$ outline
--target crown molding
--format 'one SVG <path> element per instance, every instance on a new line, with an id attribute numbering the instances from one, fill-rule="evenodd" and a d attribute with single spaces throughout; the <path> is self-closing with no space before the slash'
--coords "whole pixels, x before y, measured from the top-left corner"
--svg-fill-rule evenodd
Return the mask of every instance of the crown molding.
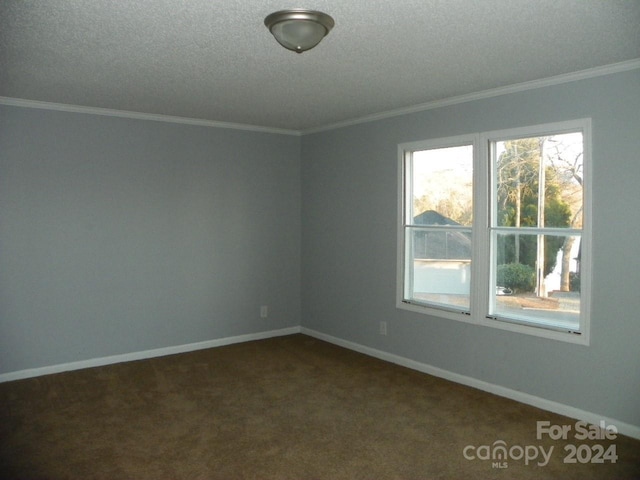
<path id="1" fill-rule="evenodd" d="M 39 109 L 117 117 L 153 121 L 192 125 L 216 128 L 223 128 L 277 134 L 298 136 L 317 133 L 429 110 L 484 99 L 546 87 L 633 70 L 640 69 L 640 58 L 631 60 L 556 76 L 511 85 L 433 101 L 338 122 L 315 128 L 300 130 L 292 130 L 183 117 L 101 108 L 48 102 L 0 96 L 0 105 L 5 105 Z"/>
<path id="2" fill-rule="evenodd" d="M 0 105 L 4 105 L 46 110 L 52 110 L 65 112 L 98 115 L 133 119 L 191 125 L 208 127 L 213 128 L 221 128 L 268 133 L 301 136 L 300 131 L 250 125 L 193 118 L 119 110 L 48 102 L 16 98 L 8 97 L 0 97 Z"/>
<path id="3" fill-rule="evenodd" d="M 412 106 L 383 112 L 335 123 L 321 127 L 302 130 L 301 134 L 306 135 L 375 121 L 424 111 L 463 103 L 541 88 L 617 73 L 633 70 L 640 68 L 640 58 L 628 61 L 622 62 L 560 75 L 496 88 L 424 103 Z"/>

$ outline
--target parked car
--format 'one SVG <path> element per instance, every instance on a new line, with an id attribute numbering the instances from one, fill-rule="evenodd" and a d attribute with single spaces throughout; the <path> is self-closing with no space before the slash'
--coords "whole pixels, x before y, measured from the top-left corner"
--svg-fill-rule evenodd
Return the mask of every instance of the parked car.
<path id="1" fill-rule="evenodd" d="M 510 288 L 501 286 L 496 286 L 496 295 L 499 296 L 506 296 L 511 295 L 514 293 L 513 292 Z"/>

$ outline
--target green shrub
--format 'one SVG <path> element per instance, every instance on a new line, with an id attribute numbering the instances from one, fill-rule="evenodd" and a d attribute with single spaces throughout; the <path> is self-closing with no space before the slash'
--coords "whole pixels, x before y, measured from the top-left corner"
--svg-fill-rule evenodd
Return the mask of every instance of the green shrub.
<path id="1" fill-rule="evenodd" d="M 516 292 L 529 292 L 534 290 L 535 286 L 535 269 L 528 265 L 517 263 L 506 264 L 498 265 L 497 272 L 497 285 L 507 287 Z"/>

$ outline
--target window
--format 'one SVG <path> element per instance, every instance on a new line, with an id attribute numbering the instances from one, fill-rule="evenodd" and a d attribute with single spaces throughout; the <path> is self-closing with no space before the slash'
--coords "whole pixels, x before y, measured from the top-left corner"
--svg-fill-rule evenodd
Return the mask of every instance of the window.
<path id="1" fill-rule="evenodd" d="M 432 148 L 429 143 L 415 144 L 403 154 L 405 178 L 403 224 L 404 250 L 404 274 L 403 301 L 418 305 L 436 305 L 441 308 L 467 313 L 470 309 L 471 256 L 473 213 L 473 144 L 467 139 L 450 139 L 451 146 L 444 146 L 440 141 Z"/>
<path id="2" fill-rule="evenodd" d="M 576 121 L 400 145 L 400 198 L 398 307 L 494 327 L 580 343 L 588 343 L 590 268 L 590 120 Z"/>

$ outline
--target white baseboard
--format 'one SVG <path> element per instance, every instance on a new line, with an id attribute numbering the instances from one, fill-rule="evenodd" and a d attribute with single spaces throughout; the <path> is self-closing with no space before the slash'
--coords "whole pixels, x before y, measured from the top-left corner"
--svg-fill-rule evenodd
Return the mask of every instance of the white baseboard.
<path id="1" fill-rule="evenodd" d="M 471 387 L 555 413 L 575 419 L 584 421 L 597 426 L 603 421 L 608 425 L 614 425 L 619 433 L 633 438 L 640 439 L 640 426 L 630 424 L 614 419 L 525 393 L 456 373 L 373 348 L 335 337 L 303 327 L 300 333 L 352 350 L 392 363 Z"/>
<path id="2" fill-rule="evenodd" d="M 61 364 L 54 365 L 0 374 L 0 383 L 68 371 L 151 358 L 211 348 L 257 340 L 300 333 L 301 326 L 287 328 L 237 336 L 223 338 L 200 342 L 129 353 Z"/>
<path id="3" fill-rule="evenodd" d="M 619 433 L 640 440 L 640 427 L 570 406 L 452 372 L 436 367 L 329 335 L 303 327 L 296 326 L 287 328 L 181 345 L 73 362 L 0 374 L 0 383 L 74 370 L 145 359 L 258 340 L 301 333 L 361 353 L 415 370 L 507 398 L 542 409 L 596 425 L 603 421 L 608 425 L 615 425 Z"/>

